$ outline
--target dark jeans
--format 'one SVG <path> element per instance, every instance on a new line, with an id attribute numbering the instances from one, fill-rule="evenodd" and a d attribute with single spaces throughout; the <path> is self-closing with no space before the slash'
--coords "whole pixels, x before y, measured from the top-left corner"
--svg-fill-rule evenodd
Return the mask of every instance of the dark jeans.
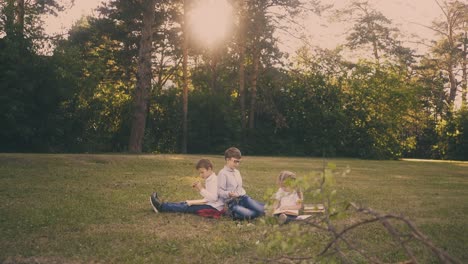
<path id="1" fill-rule="evenodd" d="M 196 214 L 198 210 L 209 209 L 214 209 L 212 206 L 208 205 L 193 205 L 189 206 L 186 202 L 181 202 L 177 203 L 162 203 L 160 212 L 174 212 L 187 213 Z"/>
<path id="2" fill-rule="evenodd" d="M 237 198 L 235 198 L 227 202 L 228 207 L 231 217 L 235 220 L 247 220 L 256 218 L 260 216 L 264 215 L 264 204 L 253 199 L 246 195 L 244 195 Z"/>

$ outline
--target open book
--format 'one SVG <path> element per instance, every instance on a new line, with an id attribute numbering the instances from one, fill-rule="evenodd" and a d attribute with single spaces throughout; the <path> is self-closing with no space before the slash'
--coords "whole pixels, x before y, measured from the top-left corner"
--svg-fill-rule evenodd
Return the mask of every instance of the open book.
<path id="1" fill-rule="evenodd" d="M 303 208 L 303 212 L 304 214 L 315 213 L 321 213 L 325 212 L 325 209 L 323 204 L 304 204 Z"/>
<path id="2" fill-rule="evenodd" d="M 199 199 L 197 200 L 186 200 L 186 202 L 189 206 L 196 205 L 200 205 L 207 204 L 207 201 L 204 199 Z"/>
<path id="3" fill-rule="evenodd" d="M 284 214 L 288 215 L 297 216 L 299 215 L 299 210 L 285 209 L 277 209 L 272 213 L 275 214 Z"/>
<path id="4" fill-rule="evenodd" d="M 296 219 L 299 220 L 304 220 L 309 218 L 313 216 L 311 215 L 298 215 Z"/>

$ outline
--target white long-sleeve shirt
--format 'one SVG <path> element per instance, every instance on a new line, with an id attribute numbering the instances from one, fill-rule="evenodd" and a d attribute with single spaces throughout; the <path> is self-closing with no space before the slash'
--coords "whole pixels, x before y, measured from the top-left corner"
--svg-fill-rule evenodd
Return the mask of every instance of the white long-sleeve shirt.
<path id="1" fill-rule="evenodd" d="M 223 200 L 219 198 L 217 191 L 218 185 L 218 181 L 217 177 L 215 173 L 212 173 L 205 181 L 205 188 L 203 188 L 200 192 L 200 193 L 204 198 L 207 202 L 207 205 L 209 205 L 215 208 L 220 211 L 224 208 L 224 204 Z"/>
<path id="2" fill-rule="evenodd" d="M 224 202 L 230 198 L 229 195 L 230 192 L 233 192 L 240 196 L 247 194 L 245 190 L 242 186 L 242 178 L 240 173 L 237 169 L 233 169 L 226 166 L 224 168 L 219 171 L 218 176 L 218 188 L 217 192 L 222 201 Z"/>
<path id="3" fill-rule="evenodd" d="M 281 188 L 279 188 L 277 192 L 275 194 L 275 199 L 279 201 L 279 208 L 284 207 L 293 206 L 297 205 L 300 200 L 301 200 L 299 195 L 297 191 L 288 192 L 284 190 Z"/>

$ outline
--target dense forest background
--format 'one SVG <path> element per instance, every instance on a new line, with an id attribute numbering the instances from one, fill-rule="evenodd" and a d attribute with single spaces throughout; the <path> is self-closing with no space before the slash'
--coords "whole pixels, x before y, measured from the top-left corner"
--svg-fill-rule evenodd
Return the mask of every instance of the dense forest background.
<path id="1" fill-rule="evenodd" d="M 428 43 L 428 52 L 423 54 L 403 45 L 401 34 L 391 21 L 367 2 L 354 1 L 344 10 L 337 10 L 318 1 L 286 0 L 249 0 L 231 1 L 234 17 L 231 35 L 212 45 L 203 45 L 189 29 L 186 15 L 200 0 L 185 1 L 143 0 L 112 0 L 100 6 L 97 17 L 84 17 L 70 29 L 67 36 L 50 36 L 44 33 L 42 20 L 45 15 L 64 11 L 63 1 L 47 0 L 1 0 L 0 8 L 0 152 L 64 152 L 222 153 L 229 146 L 236 145 L 247 155 L 339 156 L 379 159 L 392 159 L 401 157 L 468 160 L 467 56 L 468 6 L 464 1 L 437 1 L 444 15 L 426 26 L 433 30 L 437 37 Z M 275 32 L 288 30 L 297 17 L 305 14 L 320 15 L 326 12 L 352 25 L 345 42 L 333 49 L 321 49 L 307 42 L 293 54 L 281 53 Z M 348 54 L 362 54 L 359 58 Z"/>

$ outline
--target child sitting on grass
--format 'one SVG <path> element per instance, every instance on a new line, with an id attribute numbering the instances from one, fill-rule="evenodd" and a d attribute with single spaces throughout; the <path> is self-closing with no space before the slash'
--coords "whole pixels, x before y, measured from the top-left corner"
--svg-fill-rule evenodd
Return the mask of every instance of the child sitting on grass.
<path id="1" fill-rule="evenodd" d="M 224 212 L 224 202 L 218 198 L 217 189 L 217 177 L 213 170 L 213 165 L 209 159 L 200 159 L 196 165 L 196 169 L 198 170 L 199 174 L 205 181 L 205 187 L 198 181 L 193 184 L 192 187 L 198 190 L 203 199 L 199 200 L 190 200 L 183 202 L 173 203 L 165 202 L 163 204 L 155 191 L 150 197 L 150 202 L 153 209 L 156 213 L 161 212 L 170 212 L 191 213 L 206 217 L 219 218 Z"/>
<path id="2" fill-rule="evenodd" d="M 274 210 L 273 215 L 277 217 L 280 224 L 284 224 L 296 220 L 299 214 L 299 211 L 302 207 L 303 196 L 302 192 L 294 187 L 294 183 L 296 176 L 293 172 L 287 171 L 281 171 L 279 175 L 277 183 L 279 187 L 278 191 L 275 193 L 274 198 L 273 208 Z"/>
<path id="3" fill-rule="evenodd" d="M 241 151 L 233 146 L 225 151 L 225 165 L 223 169 L 218 172 L 218 194 L 223 202 L 225 202 L 227 206 L 229 214 L 234 220 L 250 220 L 258 217 L 264 215 L 264 204 L 253 199 L 245 193 L 246 191 L 243 187 L 242 177 L 238 169 L 241 161 Z"/>

